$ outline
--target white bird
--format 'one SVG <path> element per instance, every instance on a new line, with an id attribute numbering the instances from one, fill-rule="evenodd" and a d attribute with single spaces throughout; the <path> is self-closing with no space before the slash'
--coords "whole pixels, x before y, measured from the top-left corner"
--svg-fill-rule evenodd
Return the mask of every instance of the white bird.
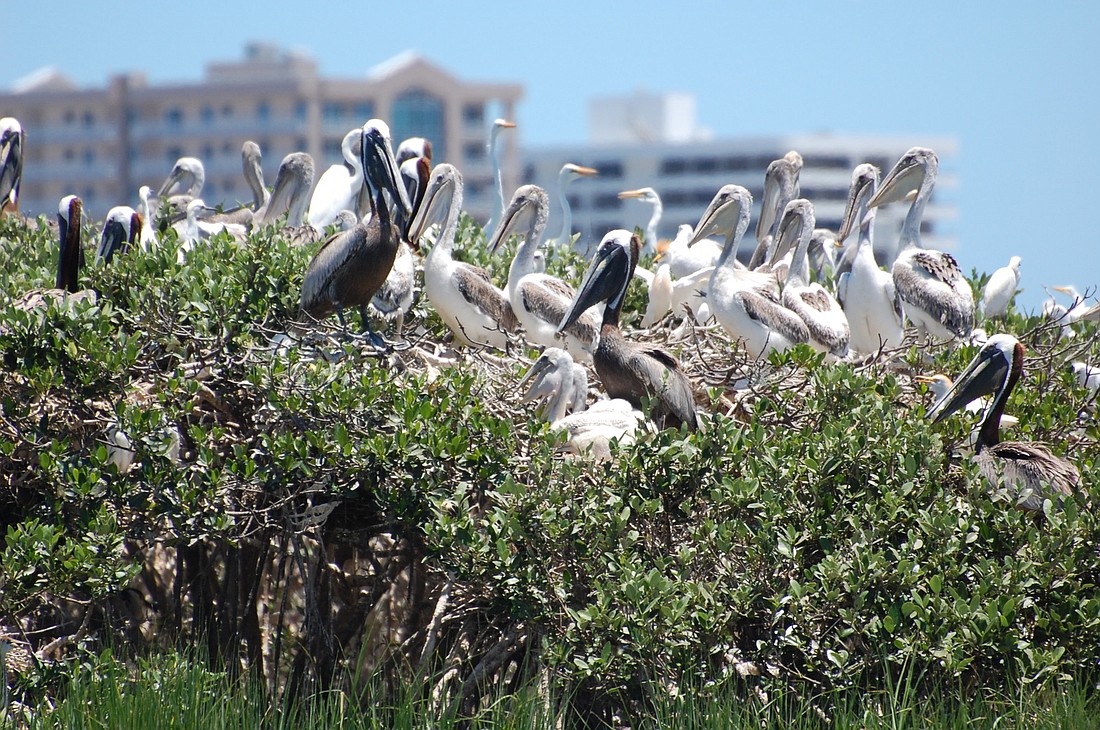
<path id="1" fill-rule="evenodd" d="M 508 343 L 507 333 L 514 331 L 518 325 L 509 297 L 493 284 L 488 273 L 478 266 L 453 260 L 452 251 L 463 199 L 463 183 L 461 173 L 452 165 L 443 162 L 432 171 L 423 200 L 409 227 L 409 240 L 417 245 L 430 225 L 442 219 L 442 227 L 424 262 L 424 293 L 444 322 L 454 333 L 458 341 L 469 346 L 505 349 Z"/>
<path id="2" fill-rule="evenodd" d="M 167 203 L 160 212 L 175 220 L 179 212 L 185 209 L 188 203 L 201 195 L 205 180 L 205 169 L 200 159 L 193 157 L 180 157 L 176 162 L 157 193 L 158 197 L 167 199 Z"/>
<path id="3" fill-rule="evenodd" d="M 874 207 L 905 199 L 916 188 L 916 193 L 902 226 L 898 255 L 892 266 L 892 274 L 897 292 L 902 301 L 907 319 L 923 332 L 938 338 L 949 339 L 967 337 L 974 325 L 974 299 L 970 286 L 953 256 L 945 252 L 923 249 L 920 244 L 920 226 L 924 208 L 931 195 L 938 172 L 938 157 L 930 148 L 914 147 L 907 151 L 886 176 L 868 205 Z"/>
<path id="4" fill-rule="evenodd" d="M 1100 391 L 1100 367 L 1091 366 L 1082 361 L 1074 361 L 1071 366 L 1079 384 L 1088 390 L 1090 397 L 1096 397 L 1098 391 Z"/>
<path id="5" fill-rule="evenodd" d="M 424 158 L 430 165 L 433 155 L 431 142 L 427 139 L 423 137 L 410 137 L 402 141 L 399 145 L 395 155 L 396 161 L 399 167 L 405 162 L 411 159 L 420 158 Z"/>
<path id="6" fill-rule="evenodd" d="M 160 199 L 149 186 L 144 185 L 139 188 L 139 198 L 137 211 L 142 217 L 144 223 L 142 227 L 139 242 L 142 250 L 147 251 L 159 243 L 156 231 L 155 222 Z"/>
<path id="7" fill-rule="evenodd" d="M 1080 294 L 1076 288 L 1072 285 L 1051 287 L 1054 290 L 1067 295 L 1072 299 L 1071 305 L 1066 309 L 1066 313 L 1062 318 L 1066 324 L 1072 324 L 1089 315 L 1094 306 L 1089 304 L 1084 296 Z"/>
<path id="8" fill-rule="evenodd" d="M 271 194 L 265 186 L 262 165 L 262 153 L 258 144 L 250 139 L 242 143 L 242 166 L 246 182 L 253 194 L 252 210 L 256 211 L 265 206 Z"/>
<path id="9" fill-rule="evenodd" d="M 310 199 L 310 191 L 313 185 L 314 163 L 312 156 L 304 152 L 295 152 L 287 155 L 281 162 L 273 190 L 266 202 L 254 215 L 253 222 L 258 226 L 273 222 L 285 212 L 287 216 L 286 227 L 297 228 L 303 225 Z"/>
<path id="10" fill-rule="evenodd" d="M 180 245 L 177 254 L 177 260 L 182 265 L 185 261 L 185 255 L 192 250 L 203 240 L 224 232 L 236 240 L 244 240 L 247 236 L 247 230 L 245 226 L 240 224 L 218 222 L 214 223 L 200 220 L 199 215 L 210 210 L 201 198 L 196 198 L 187 203 L 185 219 L 172 225 L 178 234 Z"/>
<path id="11" fill-rule="evenodd" d="M 573 287 L 561 280 L 547 274 L 534 272 L 534 255 L 547 223 L 549 212 L 549 200 L 545 191 L 534 185 L 525 185 L 516 190 L 489 245 L 491 251 L 496 252 L 507 238 L 514 233 L 522 233 L 522 238 L 510 266 L 506 290 L 515 316 L 525 331 L 527 340 L 532 344 L 549 347 L 563 344 L 557 333 L 558 325 L 569 309 L 576 293 Z M 564 346 L 575 359 L 590 363 L 599 341 L 600 321 L 590 310 L 583 314 L 564 331 Z"/>
<path id="12" fill-rule="evenodd" d="M 633 443 L 639 431 L 651 430 L 652 426 L 644 414 L 624 398 L 598 400 L 586 410 L 565 416 L 551 423 L 551 430 L 562 433 L 564 440 L 561 446 L 563 452 L 575 455 L 586 455 L 596 459 L 610 459 L 612 441 L 617 441 L 621 447 Z"/>
<path id="13" fill-rule="evenodd" d="M 980 306 L 980 310 L 985 318 L 1003 317 L 1019 285 L 1021 257 L 1017 256 L 1012 256 L 1007 266 L 998 268 L 990 277 L 984 289 Z"/>
<path id="14" fill-rule="evenodd" d="M 721 188 L 704 212 L 696 229 L 695 237 L 701 239 L 710 234 L 726 234 L 725 246 L 711 276 L 707 291 L 707 299 L 713 316 L 734 339 L 742 341 L 750 356 L 761 359 L 773 350 L 782 351 L 798 343 L 809 342 L 810 333 L 801 318 L 781 304 L 777 281 L 772 274 L 738 269 L 734 264 L 740 243 L 748 227 L 753 199 L 748 190 L 738 185 L 726 185 Z"/>
<path id="15" fill-rule="evenodd" d="M 676 237 L 668 241 L 658 242 L 656 260 L 669 264 L 671 277 L 675 280 L 690 276 L 701 269 L 715 266 L 723 251 L 722 245 L 713 240 L 695 237 L 691 224 L 680 224 Z M 737 262 L 733 262 L 740 268 L 745 268 Z"/>
<path id="16" fill-rule="evenodd" d="M 344 163 L 332 165 L 321 175 L 309 203 L 306 219 L 309 224 L 319 231 L 332 224 L 341 210 L 358 211 L 358 199 L 364 184 L 364 172 L 357 148 L 360 144 L 362 129 L 353 129 L 346 134 L 341 143 L 341 151 Z"/>
<path id="17" fill-rule="evenodd" d="M 552 423 L 566 416 L 568 412 L 579 413 L 585 411 L 588 388 L 588 378 L 586 369 L 574 361 L 567 351 L 556 347 L 550 347 L 545 349 L 520 381 L 519 385 L 531 383 L 521 400 L 525 402 L 535 402 L 539 404 L 541 417 Z"/>
<path id="18" fill-rule="evenodd" d="M 836 299 L 818 283 L 809 283 L 808 247 L 814 231 L 815 215 L 812 203 L 806 199 L 798 198 L 787 204 L 776 233 L 776 248 L 783 251 L 794 249 L 782 291 L 782 304 L 802 318 L 809 332 L 809 343 L 815 350 L 840 358 L 848 355 L 850 335 L 847 318 Z"/>
<path id="19" fill-rule="evenodd" d="M 858 238 L 850 270 L 839 277 L 837 292 L 848 321 L 850 330 L 850 347 L 858 353 L 867 354 L 879 352 L 881 348 L 898 347 L 904 342 L 904 318 L 901 301 L 898 297 L 892 275 L 878 266 L 875 257 L 873 241 L 873 229 L 877 209 L 868 207 L 868 202 L 875 193 L 879 178 L 878 169 L 864 162 L 854 169 L 845 211 L 838 237 L 838 245 L 846 240 L 858 221 Z"/>
<path id="20" fill-rule="evenodd" d="M 643 254 L 652 254 L 656 252 L 658 240 L 658 228 L 663 212 L 663 205 L 659 195 L 652 187 L 645 187 L 640 189 L 624 191 L 618 194 L 619 199 L 638 199 L 653 206 L 653 211 L 645 231 L 645 238 L 643 250 Z"/>
<path id="21" fill-rule="evenodd" d="M 547 245 L 553 250 L 559 247 L 569 247 L 572 243 L 572 220 L 571 207 L 566 194 L 566 187 L 580 177 L 595 176 L 599 172 L 594 168 L 577 165 L 573 163 L 566 163 L 559 172 L 558 181 L 558 189 L 559 201 L 562 212 L 561 228 L 557 236 L 550 240 Z"/>
<path id="22" fill-rule="evenodd" d="M 638 267 L 635 274 L 646 281 L 648 286 L 648 299 L 646 311 L 641 321 L 641 326 L 649 327 L 661 320 L 669 312 L 682 313 L 685 306 L 690 308 L 697 324 L 704 324 L 710 317 L 710 311 L 705 296 L 714 267 L 710 266 L 699 270 L 686 277 L 672 280 L 669 263 L 660 263 L 654 273 Z"/>
<path id="23" fill-rule="evenodd" d="M 487 240 L 492 237 L 503 213 L 505 204 L 503 188 L 503 176 L 498 153 L 499 135 L 502 130 L 516 128 L 515 123 L 499 118 L 493 121 L 487 148 L 493 171 L 495 191 L 493 210 L 484 228 L 484 234 Z"/>
<path id="24" fill-rule="evenodd" d="M 797 152 L 792 151 L 783 157 L 770 163 L 765 174 L 764 191 L 760 207 L 760 214 L 755 233 L 757 245 L 750 259 L 748 268 L 754 270 L 766 265 L 770 265 L 774 256 L 774 240 L 779 221 L 788 203 L 799 196 L 799 176 L 804 162 Z"/>

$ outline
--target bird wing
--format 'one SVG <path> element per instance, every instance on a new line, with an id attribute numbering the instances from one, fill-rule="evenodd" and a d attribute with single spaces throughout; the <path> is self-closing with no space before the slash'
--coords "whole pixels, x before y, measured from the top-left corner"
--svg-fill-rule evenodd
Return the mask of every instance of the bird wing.
<path id="1" fill-rule="evenodd" d="M 467 263 L 459 263 L 454 270 L 453 279 L 455 287 L 467 302 L 495 321 L 502 330 L 512 333 L 519 326 L 510 302 L 505 294 L 493 284 L 489 275 L 484 269 Z"/>
<path id="2" fill-rule="evenodd" d="M 366 226 L 358 225 L 348 230 L 335 233 L 324 241 L 310 262 L 303 279 L 300 300 L 300 309 L 316 317 L 332 312 L 332 302 L 328 301 L 327 290 L 338 270 L 346 266 L 354 254 L 354 241 L 356 236 L 366 236 Z"/>
<path id="3" fill-rule="evenodd" d="M 986 448 L 977 459 L 981 472 L 990 482 L 1021 492 L 1029 488 L 1034 496 L 1023 504 L 1030 509 L 1040 509 L 1044 497 L 1052 497 L 1056 500 L 1073 496 L 1082 481 L 1078 469 L 1069 461 L 1053 454 L 1045 444 L 1038 442 L 1005 441 Z"/>
<path id="4" fill-rule="evenodd" d="M 575 294 L 574 288 L 554 277 L 545 276 L 536 278 L 525 278 L 518 287 L 518 292 L 525 308 L 543 321 L 556 324 L 561 322 L 565 315 Z M 568 327 L 564 331 L 585 343 L 597 342 L 599 331 L 599 321 L 587 311 Z"/>
<path id="5" fill-rule="evenodd" d="M 807 342 L 809 338 L 809 331 L 802 319 L 796 314 L 782 305 L 776 300 L 772 298 L 773 293 L 766 290 L 760 290 L 747 289 L 739 292 L 744 309 L 751 318 L 761 322 L 770 328 L 778 332 L 792 342 Z"/>
<path id="6" fill-rule="evenodd" d="M 679 422 L 688 424 L 693 431 L 697 426 L 697 418 L 694 399 L 690 383 L 680 367 L 676 358 L 661 348 L 651 345 L 631 346 L 631 353 L 626 362 L 629 371 L 642 382 L 648 392 L 656 394 L 660 404 L 655 406 L 652 417 L 659 425 L 663 426 L 663 420 L 670 415 Z"/>

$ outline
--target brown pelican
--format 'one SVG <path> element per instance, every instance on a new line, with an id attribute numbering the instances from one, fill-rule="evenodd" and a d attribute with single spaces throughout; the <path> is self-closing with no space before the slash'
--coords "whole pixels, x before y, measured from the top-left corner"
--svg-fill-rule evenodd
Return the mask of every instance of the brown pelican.
<path id="1" fill-rule="evenodd" d="M 623 229 L 615 229 L 606 234 L 597 250 L 593 263 L 580 289 L 558 327 L 559 332 L 564 330 L 592 306 L 599 302 L 606 301 L 598 345 L 593 356 L 594 366 L 609 397 L 627 399 L 634 407 L 651 407 L 650 417 L 659 428 L 686 426 L 690 430 L 697 429 L 697 418 L 691 385 L 674 357 L 659 347 L 631 342 L 623 337 L 618 324 L 621 309 L 640 254 L 641 243 L 638 237 Z"/>
<path id="2" fill-rule="evenodd" d="M 307 222 L 319 232 L 333 223 L 340 210 L 358 211 L 358 199 L 364 183 L 364 171 L 356 147 L 360 145 L 362 129 L 353 129 L 348 132 L 342 140 L 341 149 L 343 163 L 330 166 L 321 176 L 310 200 L 307 216 Z"/>
<path id="3" fill-rule="evenodd" d="M 916 192 L 902 227 L 898 255 L 892 266 L 892 275 L 907 318 L 919 329 L 935 337 L 947 339 L 968 336 L 974 324 L 974 301 L 972 292 L 954 257 L 945 252 L 920 248 L 920 225 L 924 208 L 931 195 L 938 172 L 938 159 L 934 151 L 927 148 L 915 147 L 907 151 L 886 176 L 868 206 L 874 207 L 904 199 L 916 188 Z"/>
<path id="4" fill-rule="evenodd" d="M 566 187 L 579 177 L 594 176 L 599 172 L 594 168 L 577 165 L 573 163 L 566 163 L 559 172 L 558 181 L 558 189 L 559 201 L 562 212 L 562 222 L 559 234 L 548 242 L 548 247 L 555 248 L 561 246 L 568 247 L 572 245 L 572 222 L 571 207 L 566 194 Z"/>
<path id="5" fill-rule="evenodd" d="M 461 174 L 454 166 L 443 162 L 433 170 L 422 201 L 410 225 L 409 240 L 416 245 L 431 224 L 442 221 L 442 228 L 424 262 L 424 292 L 444 322 L 454 333 L 459 342 L 472 346 L 487 346 L 502 350 L 508 345 L 507 333 L 515 330 L 518 324 L 507 295 L 492 284 L 489 274 L 482 268 L 452 259 L 452 251 L 463 199 L 463 182 Z"/>
<path id="6" fill-rule="evenodd" d="M 0 118 L 0 217 L 9 213 L 19 214 L 19 202 L 18 198 L 23 166 L 23 149 L 25 142 L 25 135 L 19 122 L 13 117 Z"/>
<path id="7" fill-rule="evenodd" d="M 624 191 L 618 194 L 619 199 L 638 199 L 653 206 L 653 211 L 646 228 L 643 252 L 651 254 L 657 252 L 658 234 L 658 228 L 663 212 L 663 205 L 659 195 L 653 187 L 645 187 L 640 189 Z"/>
<path id="8" fill-rule="evenodd" d="M 416 263 L 410 246 L 401 241 L 392 267 L 384 282 L 371 300 L 371 309 L 388 320 L 396 320 L 395 330 L 399 336 L 402 332 L 405 313 L 412 307 L 414 296 Z M 399 175 L 406 192 L 414 213 L 419 209 L 430 177 L 430 159 L 423 157 L 412 157 L 399 164 Z M 404 229 L 406 225 L 399 214 L 396 218 L 399 228 Z"/>
<path id="9" fill-rule="evenodd" d="M 854 169 L 841 228 L 837 237 L 839 246 L 858 225 L 858 241 L 849 271 L 841 274 L 838 280 L 837 293 L 849 323 L 851 348 L 858 353 L 869 354 L 879 352 L 881 348 L 901 346 L 904 338 L 904 317 L 901 302 L 897 295 L 892 275 L 879 267 L 875 259 L 873 240 L 873 227 L 877 211 L 867 205 L 875 193 L 879 178 L 878 170 L 872 164 L 862 163 Z"/>
<path id="10" fill-rule="evenodd" d="M 343 309 L 349 306 L 360 307 L 364 325 L 369 331 L 369 322 L 363 311 L 385 280 L 394 263 L 402 235 L 390 212 L 391 200 L 396 205 L 399 215 L 410 216 L 411 208 L 405 189 L 399 182 L 399 174 L 391 147 L 388 124 L 374 118 L 365 124 L 361 133 L 361 163 L 371 190 L 369 219 L 327 239 L 308 265 L 303 279 L 300 303 L 301 317 L 319 319 L 334 311 L 345 327 Z"/>
<path id="11" fill-rule="evenodd" d="M 533 344 L 547 347 L 560 345 L 558 324 L 562 319 L 575 295 L 573 287 L 557 278 L 534 270 L 535 254 L 548 219 L 549 200 L 545 191 L 534 185 L 525 185 L 516 190 L 489 245 L 491 251 L 495 253 L 509 236 L 526 228 L 509 269 L 507 292 L 515 317 L 525 330 L 527 340 Z M 599 321 L 592 313 L 577 316 L 565 331 L 564 346 L 575 359 L 590 363 L 599 338 Z"/>
<path id="12" fill-rule="evenodd" d="M 142 236 L 143 222 L 142 216 L 130 206 L 116 206 L 109 211 L 105 219 L 97 254 L 97 258 L 101 259 L 108 264 L 116 253 L 126 253 L 130 247 L 140 242 Z"/>
<path id="13" fill-rule="evenodd" d="M 38 289 L 27 292 L 14 303 L 15 308 L 26 311 L 43 307 L 49 302 L 69 304 L 84 300 L 95 302 L 98 294 L 92 289 L 81 290 L 78 281 L 80 268 L 84 262 L 84 253 L 81 246 L 80 233 L 82 218 L 82 200 L 73 194 L 61 199 L 58 207 L 59 249 L 58 267 L 55 282 L 55 289 Z"/>
<path id="14" fill-rule="evenodd" d="M 1021 258 L 1017 256 L 1012 256 L 1008 265 L 997 269 L 991 276 L 985 286 L 980 305 L 980 310 L 985 318 L 1003 317 L 1007 311 L 1008 306 L 1014 295 L 1019 284 Z"/>
<path id="15" fill-rule="evenodd" d="M 770 163 L 765 174 L 764 191 L 755 235 L 757 243 L 747 268 L 754 270 L 771 261 L 772 257 L 774 236 L 781 217 L 788 203 L 799 196 L 799 176 L 802 165 L 802 158 L 793 150 L 784 157 Z"/>
<path id="16" fill-rule="evenodd" d="M 258 144 L 251 140 L 243 142 L 242 149 L 242 166 L 246 182 L 253 194 L 252 210 L 257 211 L 264 207 L 271 195 L 265 186 L 262 165 L 262 153 Z"/>
<path id="17" fill-rule="evenodd" d="M 917 382 L 925 384 L 934 396 L 936 401 L 942 400 L 954 385 L 954 381 L 944 373 L 936 373 L 930 376 L 924 375 L 915 375 L 913 379 Z M 971 414 L 980 414 L 990 406 L 990 399 L 986 397 L 981 397 L 972 401 L 965 406 L 965 410 Z M 1007 414 L 1002 414 L 1000 424 L 1002 428 L 1011 429 L 1018 425 L 1019 421 L 1017 417 Z"/>
<path id="18" fill-rule="evenodd" d="M 503 213 L 505 203 L 504 198 L 502 173 L 498 153 L 499 134 L 501 130 L 515 128 L 515 123 L 498 117 L 493 123 L 487 145 L 494 176 L 495 192 L 493 210 L 484 228 L 484 234 L 487 240 L 492 237 Z"/>
<path id="19" fill-rule="evenodd" d="M 819 284 L 809 282 L 808 248 L 814 229 L 815 215 L 812 203 L 806 199 L 798 198 L 788 203 L 775 235 L 777 251 L 794 249 L 782 292 L 782 303 L 802 319 L 809 332 L 809 344 L 819 351 L 841 358 L 848 355 L 850 333 L 847 319 L 837 300 Z"/>
<path id="20" fill-rule="evenodd" d="M 545 349 L 521 380 L 520 385 L 531 383 L 522 399 L 525 402 L 539 402 L 541 415 L 547 422 L 553 423 L 564 417 L 570 412 L 579 413 L 585 411 L 588 388 L 587 372 L 584 367 L 576 363 L 566 350 L 555 347 L 550 347 Z"/>
<path id="21" fill-rule="evenodd" d="M 314 160 L 307 152 L 295 152 L 287 155 L 281 162 L 273 190 L 266 204 L 256 212 L 253 218 L 254 224 L 258 226 L 273 222 L 286 211 L 287 215 L 287 227 L 294 228 L 302 227 L 314 176 Z"/>
<path id="22" fill-rule="evenodd" d="M 411 137 L 402 141 L 397 150 L 395 158 L 398 165 L 399 166 L 408 160 L 416 158 L 424 158 L 430 165 L 433 155 L 431 142 L 427 139 L 423 137 Z"/>
<path id="23" fill-rule="evenodd" d="M 669 241 L 661 241 L 656 244 L 657 255 L 655 260 L 668 263 L 673 281 L 689 277 L 703 269 L 715 266 L 722 253 L 722 246 L 716 241 L 703 238 L 696 240 L 691 224 L 681 224 L 675 237 Z"/>
<path id="24" fill-rule="evenodd" d="M 772 274 L 736 268 L 735 261 L 742 238 L 749 225 L 752 197 L 748 190 L 738 185 L 726 185 L 721 188 L 704 212 L 696 229 L 695 237 L 700 239 L 712 234 L 725 235 L 725 246 L 708 283 L 707 298 L 711 314 L 735 340 L 740 340 L 753 358 L 762 358 L 773 350 L 783 351 L 795 344 L 809 342 L 810 333 L 801 318 L 781 304 L 777 281 Z"/>
<path id="25" fill-rule="evenodd" d="M 1025 349 L 1023 345 L 1010 334 L 998 334 L 991 336 L 952 387 L 932 408 L 926 416 L 936 423 L 978 397 L 993 394 L 993 399 L 979 428 L 974 459 L 981 473 L 994 488 L 1006 490 L 1017 507 L 1028 510 L 1041 510 L 1045 499 L 1051 498 L 1056 504 L 1073 495 L 1082 482 L 1077 468 L 1067 460 L 1053 454 L 1047 445 L 1037 442 L 1000 442 L 999 425 L 1008 398 L 1022 374 Z"/>

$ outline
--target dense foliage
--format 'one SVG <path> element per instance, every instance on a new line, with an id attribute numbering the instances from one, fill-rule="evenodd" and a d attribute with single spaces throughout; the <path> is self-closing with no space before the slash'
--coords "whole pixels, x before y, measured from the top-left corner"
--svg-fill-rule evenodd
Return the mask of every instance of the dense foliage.
<path id="1" fill-rule="evenodd" d="M 737 684 L 805 693 L 919 677 L 925 690 L 1003 680 L 1048 683 L 1095 670 L 1100 657 L 1100 521 L 1086 505 L 1098 470 L 1094 404 L 1065 363 L 1096 356 L 1095 326 L 1078 323 L 1072 338 L 1058 339 L 1058 327 L 1013 312 L 1003 324 L 1029 347 L 1026 375 L 1008 408 L 1021 419 L 1017 438 L 1049 441 L 1079 466 L 1087 491 L 1079 501 L 1032 516 L 989 492 L 962 451 L 971 422 L 959 417 L 933 427 L 922 418 L 931 397 L 910 378 L 914 373 L 960 373 L 976 347 L 912 348 L 865 364 L 827 364 L 805 348 L 751 367 L 721 332 L 697 327 L 678 348 L 705 416 L 699 433 L 654 433 L 603 462 L 562 457 L 516 386 L 530 353 L 452 353 L 445 343 L 445 327 L 423 301 L 406 321 L 407 339 L 385 354 L 336 331 L 304 333 L 294 326 L 301 275 L 316 246 L 295 247 L 269 227 L 241 246 L 217 237 L 179 265 L 171 236 L 157 251 L 124 254 L 106 268 L 90 261 L 82 276 L 97 302 L 56 302 L 25 312 L 12 304 L 25 290 L 52 285 L 57 243 L 47 228 L 0 221 L 0 592 L 0 638 L 30 656 L 8 675 L 15 697 L 32 704 L 56 689 L 55 680 L 80 649 L 106 643 L 137 652 L 195 642 L 231 674 L 251 674 L 282 702 L 335 686 L 356 697 L 432 675 L 431 701 L 471 712 L 503 688 L 538 686 L 570 713 L 593 722 L 628 716 L 687 687 Z M 466 221 L 456 246 L 504 280 L 508 261 L 477 252 L 481 231 Z M 551 257 L 551 270 L 576 282 L 585 262 L 573 254 Z M 644 290 L 633 288 L 626 307 L 643 310 Z M 669 328 L 630 335 L 666 339 Z"/>

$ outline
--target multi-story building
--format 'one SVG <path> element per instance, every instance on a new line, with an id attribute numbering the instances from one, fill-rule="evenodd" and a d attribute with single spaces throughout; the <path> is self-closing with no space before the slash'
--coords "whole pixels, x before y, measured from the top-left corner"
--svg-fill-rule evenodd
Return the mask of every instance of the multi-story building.
<path id="1" fill-rule="evenodd" d="M 251 194 L 242 175 L 241 145 L 250 138 L 261 146 L 266 181 L 271 185 L 282 157 L 293 151 L 309 151 L 316 163 L 316 176 L 341 160 L 340 142 L 347 132 L 375 116 L 389 121 L 395 145 L 408 136 L 425 136 L 433 142 L 433 161 L 453 163 L 464 172 L 466 209 L 476 217 L 489 217 L 494 189 L 486 142 L 494 117 L 513 118 L 523 89 L 519 84 L 467 82 L 414 54 L 403 54 L 378 66 L 362 78 L 328 78 L 320 75 L 314 59 L 265 44 L 248 45 L 243 61 L 209 63 L 200 82 L 151 85 L 138 73 L 113 77 L 106 88 L 80 89 L 54 69 L 38 72 L 0 95 L 0 116 L 18 117 L 27 135 L 20 209 L 27 214 L 53 213 L 61 196 L 80 194 L 92 216 L 101 216 L 115 204 L 135 204 L 139 185 L 159 186 L 179 156 L 196 156 L 204 162 L 206 178 L 202 196 L 210 204 L 250 200 Z M 507 190 L 517 185 L 519 165 L 515 139 L 502 139 L 501 160 Z"/>
<path id="2" fill-rule="evenodd" d="M 646 227 L 652 208 L 634 199 L 620 200 L 618 192 L 649 186 L 655 189 L 663 201 L 663 214 L 657 235 L 672 239 L 681 223 L 695 224 L 721 185 L 736 183 L 749 189 L 754 199 L 753 221 L 742 245 L 741 256 L 748 257 L 755 246 L 754 230 L 759 214 L 766 166 L 792 149 L 800 153 L 805 163 L 800 175 L 801 195 L 814 202 L 818 227 L 839 229 L 854 166 L 866 161 L 877 165 L 884 175 L 908 148 L 915 145 L 933 147 L 940 157 L 940 173 L 934 195 L 925 211 L 922 226 L 924 245 L 950 251 L 956 242 L 943 225 L 958 215 L 949 195 L 957 183 L 950 164 L 957 147 L 954 138 L 880 135 L 793 134 L 716 139 L 694 126 L 694 101 L 684 94 L 654 95 L 641 93 L 631 96 L 592 100 L 589 111 L 590 143 L 525 150 L 523 180 L 545 187 L 557 201 L 559 169 L 567 161 L 596 168 L 600 174 L 573 181 L 567 192 L 573 216 L 573 230 L 580 233 L 582 246 L 592 245 L 612 228 Z M 908 205 L 896 204 L 880 209 L 875 227 L 876 247 L 883 261 L 891 258 Z M 560 225 L 559 206 L 554 202 L 548 229 L 555 233 Z"/>

